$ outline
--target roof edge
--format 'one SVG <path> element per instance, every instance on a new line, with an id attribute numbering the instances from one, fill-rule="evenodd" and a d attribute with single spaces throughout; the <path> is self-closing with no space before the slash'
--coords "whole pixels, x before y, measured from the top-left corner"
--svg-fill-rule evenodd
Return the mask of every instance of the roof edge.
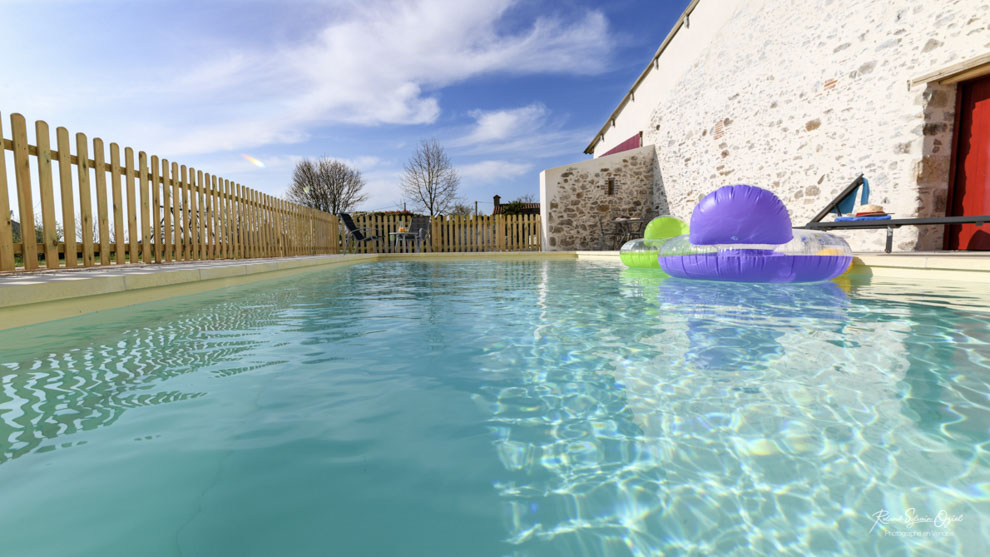
<path id="1" fill-rule="evenodd" d="M 701 0 L 692 0 L 689 4 L 668 33 L 646 67 L 639 76 L 627 92 L 620 103 L 607 119 L 605 123 L 584 151 L 585 154 L 593 154 L 595 146 L 602 138 L 607 129 L 629 101 L 634 91 L 645 78 L 664 51 L 690 15 Z"/>

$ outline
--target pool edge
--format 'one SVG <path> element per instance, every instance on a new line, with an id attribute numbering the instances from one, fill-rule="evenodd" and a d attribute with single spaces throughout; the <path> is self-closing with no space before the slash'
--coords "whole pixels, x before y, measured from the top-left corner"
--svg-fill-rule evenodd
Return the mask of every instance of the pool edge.
<path id="1" fill-rule="evenodd" d="M 619 252 L 558 251 L 554 252 L 480 252 L 329 255 L 288 258 L 180 263 L 165 265 L 141 265 L 18 274 L 0 278 L 0 331 L 105 310 L 114 309 L 172 297 L 192 294 L 331 267 L 378 261 L 576 260 L 620 263 Z M 938 254 L 913 255 L 859 254 L 854 259 L 850 272 L 862 276 L 926 279 L 990 283 L 990 257 L 956 257 Z"/>

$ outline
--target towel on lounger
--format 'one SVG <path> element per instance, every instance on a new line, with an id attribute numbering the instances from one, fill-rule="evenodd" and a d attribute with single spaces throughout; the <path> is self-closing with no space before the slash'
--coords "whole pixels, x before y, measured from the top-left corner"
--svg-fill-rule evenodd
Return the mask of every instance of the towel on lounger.
<path id="1" fill-rule="evenodd" d="M 884 215 L 880 216 L 865 216 L 861 217 L 849 216 L 839 216 L 834 219 L 835 222 L 861 221 L 878 220 L 887 220 L 891 219 L 891 215 Z"/>

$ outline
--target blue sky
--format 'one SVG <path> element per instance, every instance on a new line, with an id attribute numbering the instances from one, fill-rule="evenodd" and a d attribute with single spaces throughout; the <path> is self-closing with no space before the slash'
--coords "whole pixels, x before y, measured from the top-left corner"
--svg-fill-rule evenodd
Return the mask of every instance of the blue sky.
<path id="1" fill-rule="evenodd" d="M 220 175 L 271 194 L 282 195 L 288 185 L 294 163 L 302 157 L 326 156 L 344 160 L 363 171 L 369 197 L 363 209 L 396 209 L 403 204 L 398 186 L 403 165 L 420 139 L 435 137 L 446 147 L 462 178 L 461 198 L 487 212 L 496 193 L 508 201 L 526 193 L 537 196 L 540 170 L 587 158 L 583 150 L 650 59 L 689 0 L 613 0 L 607 3 L 581 0 L 363 0 L 259 0 L 172 2 L 153 0 L 0 0 L 0 111 L 9 130 L 9 112 L 126 145 Z M 240 156 L 243 152 L 266 162 L 267 168 L 256 168 Z"/>

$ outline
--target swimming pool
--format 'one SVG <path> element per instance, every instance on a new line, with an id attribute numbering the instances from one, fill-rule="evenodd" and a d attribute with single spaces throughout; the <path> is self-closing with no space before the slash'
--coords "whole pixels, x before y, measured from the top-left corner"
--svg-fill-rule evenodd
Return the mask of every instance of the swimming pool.
<path id="1" fill-rule="evenodd" d="M 850 280 L 808 285 L 731 284 L 661 279 L 606 263 L 532 261 L 380 262 L 331 269 L 0 332 L 0 535 L 6 555 L 401 555 L 902 554 L 978 555 L 990 552 L 990 333 L 986 313 L 952 308 L 985 304 L 966 289 Z M 945 520 L 906 524 L 904 515 Z"/>

